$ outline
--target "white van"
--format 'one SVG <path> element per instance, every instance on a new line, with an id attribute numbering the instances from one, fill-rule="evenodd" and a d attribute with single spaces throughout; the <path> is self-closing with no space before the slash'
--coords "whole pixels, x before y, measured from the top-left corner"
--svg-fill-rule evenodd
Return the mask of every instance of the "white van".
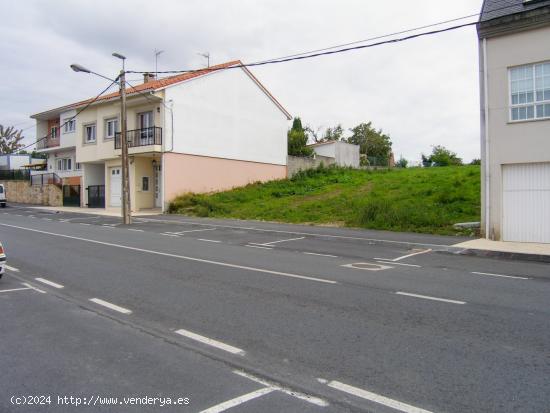
<path id="1" fill-rule="evenodd" d="M 6 200 L 5 189 L 3 185 L 4 184 L 0 184 L 0 206 L 3 208 L 7 207 L 6 206 Z"/>

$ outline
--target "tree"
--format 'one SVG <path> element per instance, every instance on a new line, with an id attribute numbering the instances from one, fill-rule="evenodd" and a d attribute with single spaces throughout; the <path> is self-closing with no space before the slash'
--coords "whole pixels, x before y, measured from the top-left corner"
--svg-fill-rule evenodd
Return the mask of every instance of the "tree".
<path id="1" fill-rule="evenodd" d="M 14 153 L 19 149 L 24 146 L 21 142 L 24 138 L 22 135 L 22 130 L 16 130 L 13 126 L 7 127 L 0 125 L 0 153 Z"/>
<path id="2" fill-rule="evenodd" d="M 435 145 L 437 146 L 433 146 L 432 153 L 428 158 L 423 154 L 421 154 L 422 162 L 425 167 L 434 166 L 451 166 L 462 165 L 462 159 L 457 156 L 457 154 L 451 151 L 440 145 Z"/>
<path id="3" fill-rule="evenodd" d="M 366 157 L 376 157 L 380 164 L 387 164 L 392 148 L 392 143 L 390 137 L 383 133 L 381 129 L 377 130 L 372 126 L 372 122 L 362 123 L 353 128 L 350 129 L 352 136 L 347 139 L 347 143 L 355 144 L 360 146 L 360 153 Z"/>
<path id="4" fill-rule="evenodd" d="M 403 159 L 402 155 L 398 161 L 397 160 L 396 167 L 403 168 L 407 168 L 408 164 L 408 160 L 404 158 Z"/>
<path id="5" fill-rule="evenodd" d="M 333 127 L 328 127 L 322 137 L 321 142 L 335 141 L 339 141 L 343 139 L 343 135 L 344 131 L 342 126 L 343 125 L 339 124 L 337 126 Z"/>
<path id="6" fill-rule="evenodd" d="M 298 117 L 294 118 L 292 128 L 288 131 L 287 135 L 288 149 L 288 154 L 293 156 L 306 157 L 311 157 L 313 154 L 313 148 L 307 147 L 308 137 L 306 132 L 302 126 L 301 119 Z"/>
<path id="7" fill-rule="evenodd" d="M 470 165 L 481 165 L 481 159 L 477 158 L 473 159 L 470 163 Z"/>

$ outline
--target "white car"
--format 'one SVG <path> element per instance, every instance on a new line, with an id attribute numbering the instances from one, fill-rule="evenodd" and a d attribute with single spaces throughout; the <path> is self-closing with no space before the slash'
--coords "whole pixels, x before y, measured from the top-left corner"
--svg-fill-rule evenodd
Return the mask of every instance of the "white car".
<path id="1" fill-rule="evenodd" d="M 6 261 L 6 256 L 2 245 L 0 242 L 0 279 L 4 273 L 5 269 Z"/>
<path id="2" fill-rule="evenodd" d="M 0 205 L 2 208 L 6 207 L 6 200 L 5 189 L 3 184 L 0 184 Z"/>

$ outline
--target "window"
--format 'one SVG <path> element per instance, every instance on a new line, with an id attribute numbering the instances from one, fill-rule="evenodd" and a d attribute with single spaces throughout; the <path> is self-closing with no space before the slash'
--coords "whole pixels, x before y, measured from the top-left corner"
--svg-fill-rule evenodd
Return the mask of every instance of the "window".
<path id="1" fill-rule="evenodd" d="M 118 128 L 118 121 L 117 117 L 112 119 L 107 119 L 105 122 L 105 139 L 111 139 L 115 137 L 115 133 L 119 131 Z"/>
<path id="2" fill-rule="evenodd" d="M 64 127 L 64 133 L 71 133 L 75 131 L 76 127 L 76 120 L 74 119 L 68 119 L 63 122 Z"/>
<path id="3" fill-rule="evenodd" d="M 146 192 L 149 191 L 149 177 L 142 177 L 142 191 Z"/>
<path id="4" fill-rule="evenodd" d="M 77 162 L 75 162 L 75 169 L 76 171 L 80 171 L 81 169 L 81 163 Z"/>
<path id="5" fill-rule="evenodd" d="M 59 158 L 61 159 L 57 159 L 57 170 L 60 171 L 68 171 L 72 170 L 72 159 L 70 158 Z"/>
<path id="6" fill-rule="evenodd" d="M 53 126 L 50 131 L 50 135 L 51 139 L 53 139 L 57 138 L 58 134 L 58 128 L 57 126 Z"/>
<path id="7" fill-rule="evenodd" d="M 550 62 L 545 63 L 523 66 L 510 69 L 510 105 L 511 103 L 510 120 L 514 121 L 541 119 L 550 118 Z"/>
<path id="8" fill-rule="evenodd" d="M 84 125 L 84 137 L 85 143 L 95 143 L 96 139 L 96 125 L 94 124 Z"/>

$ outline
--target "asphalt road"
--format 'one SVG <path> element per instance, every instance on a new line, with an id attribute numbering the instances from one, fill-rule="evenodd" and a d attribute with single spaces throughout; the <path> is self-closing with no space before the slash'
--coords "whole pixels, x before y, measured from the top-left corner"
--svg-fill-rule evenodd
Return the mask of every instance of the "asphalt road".
<path id="1" fill-rule="evenodd" d="M 97 411 L 182 411 L 297 412 L 321 411 L 424 412 L 550 412 L 550 265 L 447 254 L 433 251 L 459 241 L 455 238 L 233 221 L 206 220 L 167 216 L 142 217 L 129 227 L 118 225 L 120 219 L 73 213 L 54 213 L 23 207 L 0 212 L 0 236 L 8 255 L 8 272 L 0 282 L 0 317 L 2 321 L 0 360 L 0 372 L 0 411 L 76 411 L 74 407 L 57 405 L 35 410 L 10 404 L 11 395 L 24 394 L 116 396 L 189 397 L 189 404 L 182 406 L 113 406 Z"/>

